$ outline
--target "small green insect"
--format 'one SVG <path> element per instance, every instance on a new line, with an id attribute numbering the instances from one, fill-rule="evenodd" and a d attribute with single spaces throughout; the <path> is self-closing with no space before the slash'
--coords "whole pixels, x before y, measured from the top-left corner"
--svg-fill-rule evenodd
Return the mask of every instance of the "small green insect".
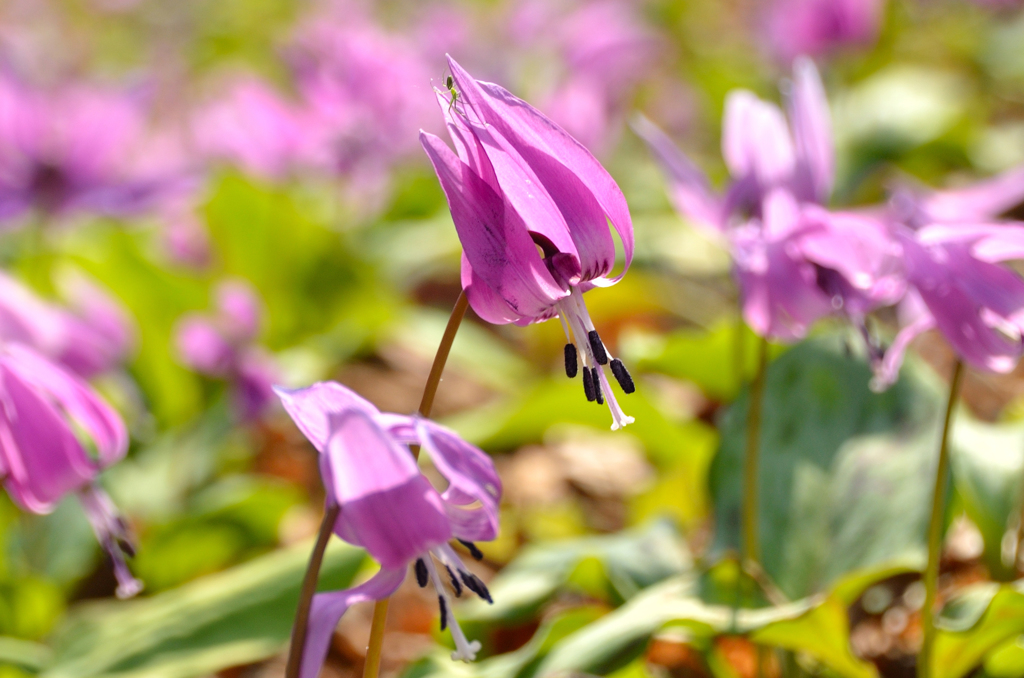
<path id="1" fill-rule="evenodd" d="M 454 85 L 454 80 L 452 75 L 448 75 L 446 78 L 446 87 L 450 93 L 451 96 L 448 111 L 450 113 L 452 109 L 456 104 L 459 96 L 458 92 Z"/>

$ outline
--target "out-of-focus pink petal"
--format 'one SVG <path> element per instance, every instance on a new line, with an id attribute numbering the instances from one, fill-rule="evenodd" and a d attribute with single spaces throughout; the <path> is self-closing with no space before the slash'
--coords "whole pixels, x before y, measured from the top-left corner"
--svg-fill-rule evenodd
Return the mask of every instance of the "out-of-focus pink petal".
<path id="1" fill-rule="evenodd" d="M 440 139 L 433 135 L 421 132 L 421 141 L 436 172 L 447 198 L 452 216 L 466 255 L 475 272 L 518 314 L 529 317 L 538 316 L 569 293 L 555 282 L 537 251 L 525 225 L 515 210 L 454 155 Z"/>
<path id="2" fill-rule="evenodd" d="M 834 182 L 834 155 L 830 114 L 825 92 L 817 69 L 810 58 L 802 57 L 795 60 L 792 89 L 789 105 L 789 111 L 796 151 L 798 180 L 808 182 L 810 189 L 809 194 L 814 196 L 821 205 L 827 202 Z"/>
<path id="3" fill-rule="evenodd" d="M 632 123 L 633 130 L 645 141 L 659 163 L 668 181 L 669 194 L 679 212 L 707 231 L 720 236 L 725 226 L 725 217 L 721 198 L 715 194 L 706 175 L 684 155 L 665 133 L 644 116 L 637 116 Z"/>
<path id="4" fill-rule="evenodd" d="M 259 298 L 250 284 L 246 281 L 238 279 L 221 282 L 215 290 L 216 306 L 220 316 L 225 322 L 225 328 L 231 335 L 234 341 L 241 343 L 255 339 L 259 332 L 262 318 L 262 306 Z"/>
<path id="5" fill-rule="evenodd" d="M 86 377 L 109 370 L 124 361 L 133 351 L 137 341 L 137 328 L 123 305 L 97 284 L 80 273 L 71 273 L 60 278 L 58 284 L 64 297 L 69 303 L 72 313 L 65 316 L 67 338 L 59 360 L 77 373 Z"/>
<path id="6" fill-rule="evenodd" d="M 325 453 L 330 432 L 329 416 L 355 408 L 371 416 L 376 416 L 381 413 L 375 406 L 351 390 L 334 381 L 316 382 L 306 388 L 292 389 L 274 387 L 274 391 L 280 399 L 284 408 L 305 436 L 320 453 Z"/>
<path id="7" fill-rule="evenodd" d="M 732 176 L 738 180 L 751 176 L 755 177 L 762 191 L 768 191 L 773 187 L 790 181 L 794 174 L 796 158 L 791 137 L 783 112 L 775 105 L 761 100 L 747 90 L 733 90 L 726 98 L 722 133 L 723 157 Z"/>
<path id="8" fill-rule="evenodd" d="M 449 487 L 442 496 L 449 514 L 482 513 L 470 530 L 464 526 L 454 533 L 456 537 L 472 541 L 489 541 L 497 537 L 499 525 L 498 509 L 502 488 L 501 482 L 490 457 L 449 430 L 425 419 L 417 421 L 416 428 L 422 445 L 439 471 L 449 483 Z M 478 501 L 481 508 L 468 509 L 463 507 Z"/>
<path id="9" fill-rule="evenodd" d="M 470 120 L 491 125 L 512 145 L 535 171 L 540 168 L 545 175 L 545 187 L 562 210 L 571 231 L 583 234 L 598 228 L 594 218 L 594 202 L 599 206 L 622 240 L 625 257 L 625 269 L 615 279 L 598 281 L 599 285 L 612 284 L 620 279 L 631 263 L 634 249 L 634 236 L 627 203 L 618 185 L 590 152 L 561 128 L 526 102 L 497 85 L 476 81 L 450 56 L 448 62 Z M 578 235 L 574 234 L 574 241 L 579 245 Z M 586 200 L 580 197 L 588 193 Z"/>
<path id="10" fill-rule="evenodd" d="M 372 578 L 363 584 L 346 590 L 320 593 L 313 597 L 309 620 L 309 627 L 303 651 L 300 668 L 300 678 L 317 678 L 325 660 L 335 628 L 347 609 L 356 603 L 387 598 L 397 590 L 405 578 L 407 568 L 404 564 L 400 567 L 391 569 L 383 568 Z"/>
<path id="11" fill-rule="evenodd" d="M 257 348 L 250 348 L 240 357 L 234 384 L 234 395 L 235 405 L 243 421 L 252 421 L 258 419 L 267 409 L 273 400 L 274 392 L 273 385 L 278 378 L 277 367 L 267 353 Z"/>
<path id="12" fill-rule="evenodd" d="M 78 376 L 26 346 L 18 344 L 12 344 L 5 347 L 7 369 L 15 373 L 46 396 L 64 415 L 72 420 L 79 431 L 85 434 L 98 453 L 100 467 L 107 467 L 124 457 L 128 447 L 128 433 L 122 420 L 115 410 Z"/>
<path id="13" fill-rule="evenodd" d="M 880 364 L 875 367 L 875 373 L 871 383 L 872 390 L 879 392 L 883 391 L 897 381 L 900 369 L 908 346 L 916 337 L 935 326 L 935 319 L 929 314 L 925 314 L 903 327 L 898 333 L 892 344 L 885 352 L 884 357 Z"/>
<path id="14" fill-rule="evenodd" d="M 1024 166 L 1011 169 L 996 176 L 959 189 L 935 191 L 919 199 L 921 209 L 930 221 L 946 222 L 971 221 L 985 221 L 1001 215 L 1024 201 Z"/>
<path id="15" fill-rule="evenodd" d="M 822 56 L 844 46 L 868 45 L 876 39 L 880 28 L 884 0 L 773 0 L 768 6 L 768 14 L 765 29 L 765 35 L 770 46 L 780 60 L 788 63 L 802 55 Z"/>
<path id="16" fill-rule="evenodd" d="M 347 541 L 364 547 L 385 568 L 401 567 L 431 548 L 452 539 L 451 530 L 441 498 L 419 470 L 411 452 L 386 434 L 369 415 L 358 408 L 330 416 L 331 431 L 325 454 L 321 455 L 321 467 L 329 502 L 340 504 L 341 512 L 335 527 L 337 534 Z"/>
<path id="17" fill-rule="evenodd" d="M 211 320 L 201 315 L 193 314 L 184 317 L 178 324 L 175 330 L 175 342 L 181 360 L 191 368 L 212 376 L 225 376 L 229 371 L 234 359 L 234 350 Z"/>

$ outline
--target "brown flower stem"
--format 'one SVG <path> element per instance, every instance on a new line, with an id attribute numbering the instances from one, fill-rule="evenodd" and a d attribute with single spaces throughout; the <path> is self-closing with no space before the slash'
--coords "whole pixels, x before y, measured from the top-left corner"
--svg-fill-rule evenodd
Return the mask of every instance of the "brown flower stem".
<path id="1" fill-rule="evenodd" d="M 757 372 L 751 386 L 748 404 L 743 478 L 742 515 L 742 561 L 759 565 L 758 523 L 758 462 L 764 389 L 766 376 L 768 341 L 763 337 L 759 340 Z"/>
<path id="2" fill-rule="evenodd" d="M 320 527 L 317 538 L 302 585 L 299 603 L 293 628 L 286 668 L 286 677 L 291 678 L 297 678 L 299 674 L 303 646 L 307 635 L 309 614 L 313 595 L 315 594 L 319 572 L 332 530 L 340 512 L 340 506 L 330 506 L 326 511 Z"/>
<path id="3" fill-rule="evenodd" d="M 936 600 L 939 563 L 941 552 L 945 494 L 949 463 L 948 442 L 953 409 L 956 402 L 963 373 L 962 361 L 957 360 L 953 370 L 940 445 L 928 532 L 928 558 L 923 578 L 926 592 L 921 617 L 923 633 L 923 640 L 917 663 L 917 678 L 932 678 L 932 653 L 935 639 L 934 608 Z"/>

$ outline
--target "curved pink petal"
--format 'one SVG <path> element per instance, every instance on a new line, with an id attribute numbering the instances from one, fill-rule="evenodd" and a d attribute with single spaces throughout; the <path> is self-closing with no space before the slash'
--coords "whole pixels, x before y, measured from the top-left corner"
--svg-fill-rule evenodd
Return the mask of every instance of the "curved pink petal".
<path id="1" fill-rule="evenodd" d="M 752 93 L 745 90 L 735 90 L 727 95 L 722 136 L 723 156 L 732 176 L 739 181 L 748 176 L 755 177 L 762 191 L 790 181 L 794 174 L 796 159 L 791 137 L 783 112 L 775 105 L 761 100 Z"/>
<path id="2" fill-rule="evenodd" d="M 817 202 L 824 204 L 831 193 L 834 180 L 835 164 L 832 140 L 832 130 L 828 104 L 820 76 L 812 60 L 807 57 L 800 57 L 795 62 L 791 97 L 789 103 L 789 111 L 796 151 L 799 179 L 809 183 L 808 195 L 816 198 Z"/>
<path id="3" fill-rule="evenodd" d="M 447 198 L 452 216 L 466 255 L 474 271 L 518 314 L 529 317 L 541 315 L 569 292 L 556 283 L 540 256 L 525 224 L 509 203 L 496 193 L 466 165 L 436 136 L 421 131 L 421 141 L 433 165 Z"/>
<path id="4" fill-rule="evenodd" d="M 6 356 L 2 359 L 6 368 L 20 377 L 50 401 L 64 415 L 70 418 L 79 430 L 88 436 L 90 443 L 95 446 L 99 459 L 99 467 L 104 468 L 123 458 L 127 450 L 129 441 L 127 430 L 119 414 L 109 405 L 81 378 L 26 346 L 12 344 L 5 347 Z"/>
<path id="5" fill-rule="evenodd" d="M 920 199 L 920 207 L 930 220 L 943 222 L 948 221 L 976 221 L 994 218 L 1024 202 L 1024 166 L 1020 166 L 962 188 L 938 191 L 933 192 Z"/>
<path id="6" fill-rule="evenodd" d="M 491 324 L 506 324 L 510 323 L 529 324 L 532 319 L 516 312 L 509 305 L 489 284 L 474 272 L 464 251 L 461 257 L 461 284 L 467 295 L 473 311 L 482 319 Z"/>
<path id="7" fill-rule="evenodd" d="M 7 474 L 3 482 L 13 500 L 26 510 L 36 513 L 49 513 L 66 494 L 88 485 L 98 473 L 99 467 L 90 457 L 56 408 L 41 394 L 10 368 L 8 358 L 4 357 L 0 362 L 0 378 L 3 390 L 3 401 L 0 410 L 0 451 Z"/>
<path id="8" fill-rule="evenodd" d="M 722 199 L 715 194 L 706 175 L 684 155 L 665 133 L 644 116 L 637 116 L 632 123 L 633 130 L 645 141 L 659 163 L 666 177 L 670 196 L 677 210 L 696 224 L 717 235 L 721 235 L 725 227 L 725 216 Z"/>
<path id="9" fill-rule="evenodd" d="M 615 284 L 630 267 L 634 250 L 634 235 L 627 203 L 616 182 L 593 155 L 559 126 L 527 103 L 498 85 L 477 81 L 449 56 L 448 63 L 471 121 L 489 124 L 516 149 L 541 178 L 548 192 L 562 210 L 581 255 L 585 258 L 604 255 L 602 230 L 607 230 L 606 220 L 596 218 L 595 205 L 599 206 L 618 234 L 623 246 L 625 261 L 624 270 L 613 279 L 600 281 L 600 285 Z"/>
<path id="10" fill-rule="evenodd" d="M 330 414 L 339 414 L 350 409 L 357 409 L 371 416 L 381 414 L 375 406 L 351 390 L 334 381 L 316 382 L 306 388 L 292 389 L 276 386 L 272 388 L 281 401 L 284 408 L 304 435 L 320 453 L 325 453 L 330 432 Z"/>
<path id="11" fill-rule="evenodd" d="M 456 433 L 425 419 L 419 419 L 415 425 L 423 449 L 427 451 L 436 468 L 450 484 L 443 496 L 449 516 L 472 512 L 473 516 L 461 516 L 462 523 L 453 531 L 456 537 L 473 541 L 488 541 L 497 537 L 499 525 L 498 509 L 502 488 L 501 481 L 489 456 L 474 446 L 461 439 Z M 480 502 L 480 509 L 462 508 L 475 502 Z"/>
<path id="12" fill-rule="evenodd" d="M 356 603 L 387 598 L 399 588 L 406 575 L 406 565 L 395 569 L 382 568 L 373 578 L 358 586 L 340 591 L 318 593 L 313 597 L 310 612 L 308 631 L 300 665 L 300 678 L 317 678 L 325 660 L 335 628 L 347 609 Z"/>
<path id="13" fill-rule="evenodd" d="M 446 542 L 453 536 L 441 498 L 421 473 L 410 451 L 392 438 L 364 411 L 354 408 L 330 416 L 331 433 L 325 454 L 321 455 L 321 468 L 329 503 L 337 503 L 341 510 L 335 529 L 337 534 L 350 543 L 361 545 L 385 568 L 399 568 L 432 547 Z"/>

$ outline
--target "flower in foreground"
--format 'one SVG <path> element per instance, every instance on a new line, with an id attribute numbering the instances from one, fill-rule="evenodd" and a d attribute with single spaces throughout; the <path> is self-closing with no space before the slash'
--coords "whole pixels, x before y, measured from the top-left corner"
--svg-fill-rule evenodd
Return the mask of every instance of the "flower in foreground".
<path id="1" fill-rule="evenodd" d="M 934 224 L 916 230 L 901 227 L 898 233 L 908 284 L 912 287 L 900 307 L 903 326 L 876 371 L 873 388 L 884 389 L 895 381 L 907 347 L 912 339 L 928 329 L 938 328 L 960 358 L 973 367 L 990 372 L 1009 372 L 1014 368 L 1024 352 L 1024 279 L 1000 262 L 1024 259 L 1024 224 Z"/>
<path id="2" fill-rule="evenodd" d="M 483 556 L 472 542 L 493 540 L 497 535 L 501 482 L 489 457 L 451 431 L 424 418 L 384 413 L 350 390 L 334 382 L 323 382 L 298 390 L 275 389 L 288 413 L 319 453 L 320 467 L 329 506 L 341 507 L 333 532 L 347 542 L 363 547 L 382 567 L 371 580 L 350 589 L 316 594 L 312 601 L 308 635 L 303 649 L 300 678 L 317 678 L 336 625 L 348 608 L 354 603 L 387 598 L 399 588 L 412 564 L 420 587 L 432 584 L 439 601 L 441 630 L 450 627 L 456 648 L 451 658 L 472 661 L 481 645 L 467 640 L 453 615 L 448 585 L 457 598 L 465 588 L 489 602 L 492 598 L 483 582 L 470 572 L 448 542 L 458 539 L 476 559 Z M 444 492 L 438 492 L 420 472 L 408 445 L 420 445 L 449 485 Z"/>
<path id="3" fill-rule="evenodd" d="M 634 246 L 632 224 L 625 198 L 613 179 L 590 152 L 548 118 L 498 85 L 474 80 L 455 60 L 448 58 L 458 99 L 452 103 L 443 92 L 436 92 L 457 154 L 435 135 L 420 131 L 420 138 L 445 193 L 463 249 L 461 283 L 475 312 L 489 323 L 527 325 L 559 316 L 566 334 L 565 365 L 570 379 L 581 371 L 586 397 L 603 405 L 606 396 L 613 418 L 613 430 L 632 422 L 617 403 L 604 369 L 607 365 L 626 394 L 636 389 L 622 362 L 611 356 L 598 334 L 582 299 L 585 291 L 618 283 L 631 263 Z M 626 263 L 618 277 L 609 277 L 615 262 L 615 246 L 608 224 L 609 220 L 621 239 Z"/>
<path id="4" fill-rule="evenodd" d="M 257 419 L 272 401 L 272 387 L 277 370 L 271 357 L 255 343 L 262 320 L 262 308 L 256 293 L 247 282 L 239 280 L 229 280 L 221 283 L 216 290 L 216 311 L 212 314 L 188 314 L 180 321 L 176 329 L 177 349 L 182 361 L 192 369 L 208 376 L 229 381 L 232 385 L 235 407 L 242 419 L 247 421 Z"/>
<path id="5" fill-rule="evenodd" d="M 106 494 L 95 483 L 98 472 L 124 457 L 128 444 L 127 432 L 118 414 L 82 380 L 27 346 L 7 342 L 0 350 L 0 476 L 10 496 L 22 509 L 39 514 L 50 513 L 67 494 L 77 493 L 100 543 L 112 559 L 118 584 L 117 595 L 122 598 L 134 595 L 143 587 L 129 572 L 124 558 L 135 553 L 127 526 Z"/>

